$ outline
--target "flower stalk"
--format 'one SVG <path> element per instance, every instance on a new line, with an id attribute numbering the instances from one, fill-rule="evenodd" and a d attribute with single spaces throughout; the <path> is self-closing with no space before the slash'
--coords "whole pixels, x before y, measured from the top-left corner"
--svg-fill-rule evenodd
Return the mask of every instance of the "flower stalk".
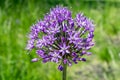
<path id="1" fill-rule="evenodd" d="M 62 80 L 66 80 L 67 72 L 67 64 L 63 64 L 63 69 Z"/>

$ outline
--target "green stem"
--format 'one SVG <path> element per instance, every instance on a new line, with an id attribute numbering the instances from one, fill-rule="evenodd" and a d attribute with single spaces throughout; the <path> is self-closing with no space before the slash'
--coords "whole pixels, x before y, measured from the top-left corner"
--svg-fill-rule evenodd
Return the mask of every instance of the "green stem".
<path id="1" fill-rule="evenodd" d="M 66 80 L 67 70 L 67 64 L 63 64 L 63 73 L 62 80 Z"/>

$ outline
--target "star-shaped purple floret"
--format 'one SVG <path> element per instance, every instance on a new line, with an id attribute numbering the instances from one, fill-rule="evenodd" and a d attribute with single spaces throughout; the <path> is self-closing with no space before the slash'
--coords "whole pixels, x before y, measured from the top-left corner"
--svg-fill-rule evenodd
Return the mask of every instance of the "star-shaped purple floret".
<path id="1" fill-rule="evenodd" d="M 66 43 L 64 43 L 59 46 L 60 48 L 59 52 L 63 53 L 61 54 L 64 55 L 65 53 L 68 54 L 71 52 L 69 50 L 70 46 L 67 46 Z"/>

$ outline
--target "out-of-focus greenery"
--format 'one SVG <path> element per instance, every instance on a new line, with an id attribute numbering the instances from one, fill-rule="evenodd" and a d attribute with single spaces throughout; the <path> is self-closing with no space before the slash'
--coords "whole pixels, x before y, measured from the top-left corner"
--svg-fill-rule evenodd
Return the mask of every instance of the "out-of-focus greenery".
<path id="1" fill-rule="evenodd" d="M 116 0 L 110 0 L 102 1 L 98 0 L 94 1 L 74 0 L 0 0 L 0 80 L 61 80 L 61 72 L 57 70 L 57 64 L 52 63 L 48 63 L 44 64 L 41 62 L 32 63 L 30 60 L 36 56 L 34 50 L 29 56 L 25 50 L 25 48 L 27 40 L 27 35 L 30 30 L 30 26 L 34 24 L 36 22 L 44 17 L 45 13 L 49 12 L 49 9 L 54 7 L 57 5 L 61 5 L 66 6 L 71 10 L 74 18 L 75 14 L 79 12 L 83 12 L 86 16 L 92 18 L 95 24 L 96 24 L 95 35 L 94 42 L 95 40 L 95 45 L 91 51 L 94 53 L 91 56 L 87 57 L 88 62 L 79 62 L 79 64 L 68 67 L 68 77 L 67 75 L 68 80 L 120 80 L 120 49 L 120 2 Z"/>

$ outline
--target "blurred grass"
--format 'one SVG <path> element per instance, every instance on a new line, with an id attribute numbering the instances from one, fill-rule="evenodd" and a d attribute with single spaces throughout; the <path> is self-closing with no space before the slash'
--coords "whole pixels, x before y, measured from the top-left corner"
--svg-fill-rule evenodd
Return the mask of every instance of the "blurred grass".
<path id="1" fill-rule="evenodd" d="M 27 53 L 25 50 L 26 43 L 27 39 L 27 35 L 29 31 L 31 25 L 35 23 L 37 20 L 42 19 L 44 15 L 48 12 L 49 12 L 49 9 L 54 7 L 57 5 L 61 5 L 66 6 L 70 9 L 72 10 L 73 16 L 75 16 L 75 14 L 79 12 L 83 12 L 87 17 L 89 17 L 94 20 L 95 25 L 96 23 L 95 38 L 95 43 L 96 43 L 95 47 L 91 50 L 94 54 L 92 56 L 88 57 L 87 56 L 88 60 L 86 63 L 80 63 L 77 65 L 72 65 L 74 66 L 68 68 L 68 80 L 81 80 L 79 79 L 86 80 L 119 80 L 120 71 L 119 66 L 120 68 L 120 61 L 119 63 L 120 57 L 120 13 L 120 3 L 118 0 L 114 1 L 108 1 L 110 0 L 103 1 L 99 1 L 99 0 L 95 1 L 73 0 L 0 0 L 0 80 L 61 80 L 61 72 L 57 70 L 57 65 L 53 63 L 42 64 L 41 62 L 31 63 L 31 58 L 35 57 L 34 51 L 30 54 L 32 55 L 27 55 Z"/>

